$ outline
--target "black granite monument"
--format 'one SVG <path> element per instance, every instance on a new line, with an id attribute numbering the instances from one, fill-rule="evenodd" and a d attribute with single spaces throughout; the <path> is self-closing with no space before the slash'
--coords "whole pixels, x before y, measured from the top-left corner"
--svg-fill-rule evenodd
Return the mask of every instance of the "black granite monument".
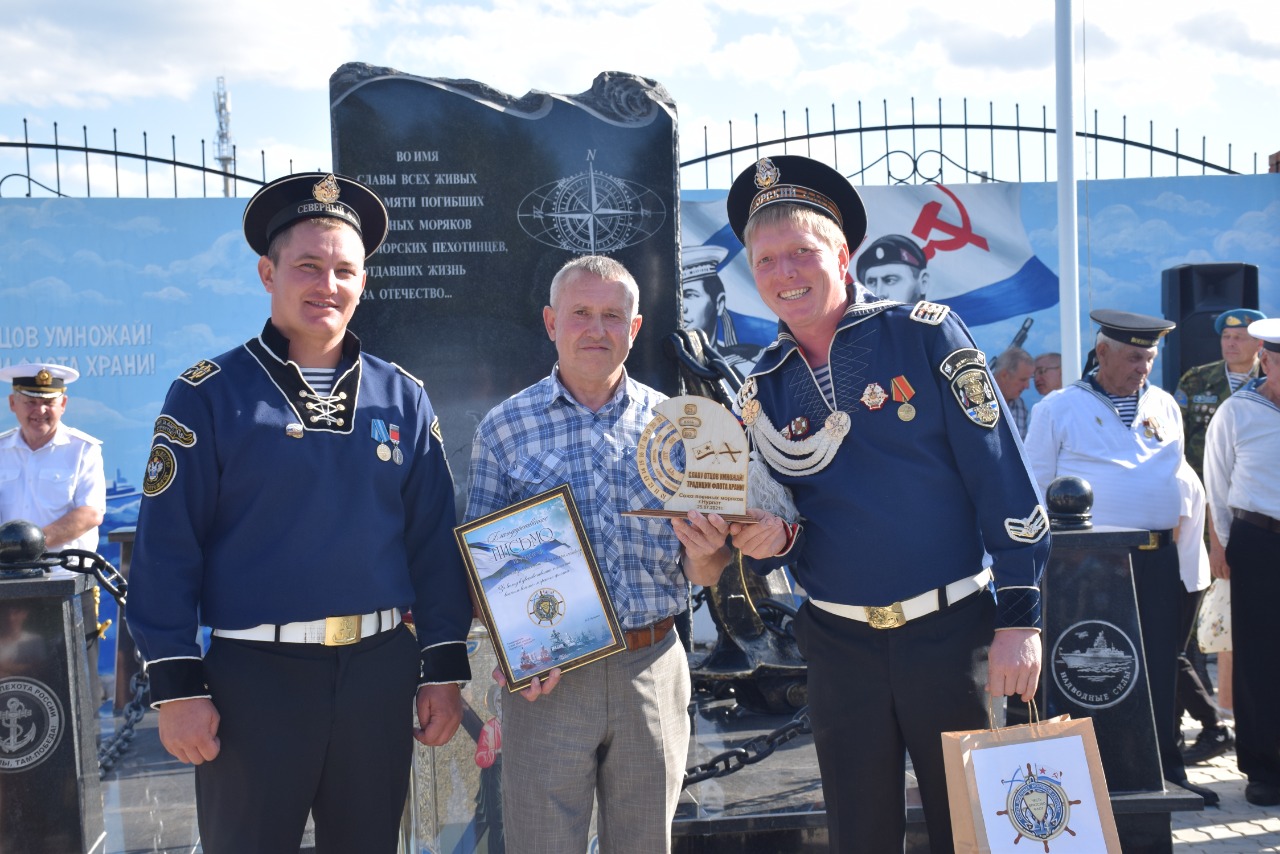
<path id="1" fill-rule="evenodd" d="M 89 688 L 82 612 L 78 596 L 90 587 L 87 575 L 60 574 L 0 581 L 0 852 L 7 854 L 60 854 L 101 851 L 105 836 L 102 799 L 97 766 L 97 724 Z"/>
<path id="2" fill-rule="evenodd" d="M 675 103 L 658 83 L 631 75 L 602 72 L 587 92 L 569 97 L 533 91 L 517 99 L 473 81 L 424 78 L 362 64 L 346 64 L 330 77 L 334 169 L 368 184 L 382 196 L 390 212 L 390 234 L 379 252 L 368 260 L 366 293 L 351 325 L 373 353 L 398 363 L 423 380 L 441 419 L 445 446 L 461 483 L 475 426 L 493 405 L 548 374 L 557 357 L 540 318 L 552 276 L 563 263 L 576 255 L 605 254 L 624 263 L 640 283 L 643 326 L 626 368 L 633 377 L 668 394 L 677 393 L 676 368 L 663 354 L 660 341 L 679 326 L 679 205 Z"/>
<path id="3" fill-rule="evenodd" d="M 1053 530 L 1053 548 L 1042 582 L 1044 608 L 1043 659 L 1040 706 L 1046 718 L 1061 714 L 1092 718 L 1122 845 L 1126 852 L 1159 852 L 1171 850 L 1170 812 L 1202 809 L 1201 797 L 1176 787 L 1166 792 L 1158 748 L 1130 551 L 1149 542 L 1148 531 L 1092 525 L 1089 519 L 1093 496 L 1087 483 L 1078 478 L 1061 478 L 1051 484 L 1046 496 Z"/>

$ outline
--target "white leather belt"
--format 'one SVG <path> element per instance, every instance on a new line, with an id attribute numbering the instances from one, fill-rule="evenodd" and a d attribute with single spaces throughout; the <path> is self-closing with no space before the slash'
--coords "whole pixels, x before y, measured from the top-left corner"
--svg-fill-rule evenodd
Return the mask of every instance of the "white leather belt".
<path id="1" fill-rule="evenodd" d="M 401 615 L 397 607 L 362 615 L 331 617 L 318 620 L 277 625 L 265 624 L 246 629 L 234 630 L 214 629 L 212 635 L 233 639 L 288 643 L 319 643 L 327 646 L 348 645 L 375 634 L 395 628 L 401 622 Z"/>
<path id="2" fill-rule="evenodd" d="M 940 609 L 939 589 L 933 589 L 907 600 L 882 607 L 874 606 L 855 606 L 810 599 L 812 605 L 832 614 L 870 624 L 874 628 L 897 628 L 912 620 L 935 612 Z M 945 586 L 946 604 L 953 604 L 985 588 L 993 576 L 989 567 L 975 575 L 951 583 Z"/>

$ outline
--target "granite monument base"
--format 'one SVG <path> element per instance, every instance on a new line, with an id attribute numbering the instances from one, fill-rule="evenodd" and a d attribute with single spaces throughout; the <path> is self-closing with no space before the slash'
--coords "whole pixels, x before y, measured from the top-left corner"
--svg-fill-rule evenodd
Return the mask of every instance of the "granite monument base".
<path id="1" fill-rule="evenodd" d="M 41 577 L 0 581 L 0 850 L 6 854 L 60 854 L 101 851 L 106 838 L 97 763 L 97 723 L 86 658 L 85 627 L 79 596 L 90 587 L 90 578 L 62 571 Z"/>
<path id="2" fill-rule="evenodd" d="M 1148 532 L 1095 526 L 1091 529 L 1053 532 L 1053 549 L 1042 583 L 1044 615 L 1044 657 L 1040 705 L 1045 718 L 1061 714 L 1092 717 L 1123 851 L 1168 852 L 1172 848 L 1170 812 L 1203 809 L 1202 798 L 1177 787 L 1166 791 L 1159 754 L 1129 549 L 1148 543 Z"/>

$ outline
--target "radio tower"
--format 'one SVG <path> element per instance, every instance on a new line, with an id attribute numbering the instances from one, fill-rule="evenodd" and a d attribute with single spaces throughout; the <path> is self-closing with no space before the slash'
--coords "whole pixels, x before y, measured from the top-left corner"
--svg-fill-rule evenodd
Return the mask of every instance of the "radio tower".
<path id="1" fill-rule="evenodd" d="M 235 161 L 230 129 L 230 112 L 229 95 L 226 89 L 225 78 L 220 75 L 217 79 L 217 87 L 214 97 L 215 110 L 218 122 L 218 134 L 215 158 L 224 173 L 232 173 Z M 232 193 L 231 178 L 224 174 L 224 197 L 231 197 Z"/>

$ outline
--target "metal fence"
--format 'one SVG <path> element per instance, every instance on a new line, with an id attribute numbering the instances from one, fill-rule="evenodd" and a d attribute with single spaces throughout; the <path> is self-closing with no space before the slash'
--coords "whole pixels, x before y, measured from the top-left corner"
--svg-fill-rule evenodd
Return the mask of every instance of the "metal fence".
<path id="1" fill-rule="evenodd" d="M 682 188 L 727 187 L 740 169 L 762 156 L 775 153 L 803 154 L 828 163 L 858 184 L 948 183 L 995 181 L 1056 181 L 1056 130 L 1048 125 L 1047 106 L 1027 115 L 1017 104 L 999 120 L 994 102 L 986 102 L 985 120 L 971 113 L 968 98 L 950 113 L 939 98 L 932 116 L 919 116 L 915 98 L 901 121 L 892 121 L 888 101 L 881 101 L 876 116 L 858 100 L 854 122 L 842 126 L 835 103 L 830 105 L 829 121 L 804 109 L 801 130 L 794 130 L 795 118 L 783 111 L 778 119 L 764 119 L 757 113 L 744 132 L 741 124 L 702 128 L 703 155 L 682 161 Z M 1155 123 L 1149 122 L 1135 134 L 1126 115 L 1107 132 L 1099 131 L 1100 114 L 1093 110 L 1085 128 L 1076 132 L 1077 177 L 1098 179 L 1190 174 L 1238 174 L 1231 144 L 1225 145 L 1225 163 L 1210 161 L 1208 139 L 1199 138 L 1198 152 L 1185 150 L 1181 130 L 1172 129 L 1172 148 L 1167 147 L 1168 131 L 1163 131 L 1158 145 Z M 1246 171 L 1259 172 L 1259 154 L 1254 152 Z"/>
<path id="2" fill-rule="evenodd" d="M 113 128 L 111 149 L 90 146 L 88 126 L 82 126 L 83 146 L 60 141 L 58 123 L 53 123 L 53 142 L 33 142 L 29 137 L 27 123 L 24 119 L 22 141 L 0 141 L 0 197 L 57 197 L 68 196 L 147 197 L 196 197 L 249 195 L 269 179 L 265 152 L 260 152 L 260 172 L 258 177 L 238 172 L 239 162 L 233 145 L 233 164 L 229 171 L 206 165 L 206 140 L 200 140 L 199 163 L 179 160 L 177 138 L 169 136 L 169 157 L 151 153 L 148 133 L 142 133 L 142 152 L 121 150 L 117 133 Z M 288 169 L 277 174 L 287 174 L 293 171 L 291 160 Z"/>
<path id="3" fill-rule="evenodd" d="M 816 117 L 804 109 L 802 130 L 792 130 L 785 110 L 777 121 L 755 115 L 744 134 L 741 123 L 702 127 L 702 154 L 680 162 L 683 189 L 728 187 L 739 170 L 760 157 L 774 153 L 801 153 L 829 163 L 858 184 L 951 183 L 982 181 L 1048 182 L 1056 179 L 1056 148 L 1044 105 L 1028 122 L 1020 105 L 1014 105 L 1010 115 L 998 120 L 994 102 L 986 102 L 985 120 L 971 115 L 967 98 L 954 114 L 945 112 L 940 98 L 933 116 L 918 116 L 916 100 L 911 98 L 909 115 L 891 122 L 888 101 L 882 101 L 875 120 L 858 100 L 855 123 L 841 126 L 835 103 L 830 106 L 829 128 L 816 129 Z M 88 126 L 81 126 L 83 145 L 62 142 L 55 122 L 52 141 L 31 141 L 24 119 L 21 141 L 0 141 L 0 197 L 80 196 L 185 197 L 249 195 L 270 178 L 293 172 L 293 163 L 268 165 L 265 151 L 259 151 L 250 173 L 242 171 L 235 147 L 230 171 L 206 164 L 206 140 L 200 140 L 199 162 L 179 160 L 177 137 L 168 137 L 168 157 L 151 153 L 147 133 L 142 134 L 142 152 L 122 150 L 114 129 L 110 148 L 90 146 Z M 1225 162 L 1210 161 L 1208 139 L 1200 136 L 1198 150 L 1184 151 L 1181 130 L 1173 129 L 1171 149 L 1164 131 L 1159 145 L 1153 121 L 1133 135 L 1126 115 L 1110 133 L 1101 132 L 1096 110 L 1084 130 L 1076 131 L 1077 178 L 1096 179 L 1189 174 L 1237 174 L 1231 144 L 1225 146 Z M 1243 172 L 1259 172 L 1259 153 L 1253 152 Z"/>

